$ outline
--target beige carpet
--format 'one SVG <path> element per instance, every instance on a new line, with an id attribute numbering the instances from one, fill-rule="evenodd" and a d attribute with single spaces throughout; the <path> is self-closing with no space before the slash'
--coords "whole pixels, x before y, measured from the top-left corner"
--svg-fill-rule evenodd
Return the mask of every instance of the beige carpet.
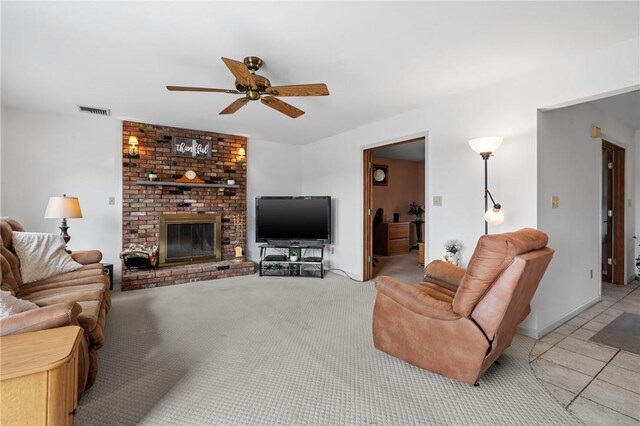
<path id="1" fill-rule="evenodd" d="M 410 253 L 391 256 L 374 255 L 379 262 L 373 267 L 374 277 L 383 275 L 390 276 L 394 278 L 407 283 L 414 284 L 422 281 L 424 274 L 424 267 L 418 265 L 418 250 L 411 250 Z"/>
<path id="2" fill-rule="evenodd" d="M 77 414 L 78 425 L 178 424 L 251 425 L 438 425 L 577 424 L 574 418 L 556 402 L 535 378 L 529 366 L 528 357 L 534 341 L 520 336 L 481 381 L 481 387 L 468 386 L 409 365 L 374 349 L 372 344 L 371 319 L 375 291 L 371 283 L 357 283 L 331 273 L 324 280 L 307 278 L 261 278 L 254 276 L 113 294 L 113 306 L 108 318 L 105 344 L 100 353 L 100 368 L 97 383 L 81 399 Z"/>

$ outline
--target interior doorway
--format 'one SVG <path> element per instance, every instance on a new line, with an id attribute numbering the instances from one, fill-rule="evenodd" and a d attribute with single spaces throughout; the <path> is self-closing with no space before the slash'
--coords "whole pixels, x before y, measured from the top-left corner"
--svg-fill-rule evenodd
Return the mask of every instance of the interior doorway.
<path id="1" fill-rule="evenodd" d="M 625 284 L 625 149 L 603 139 L 602 146 L 602 228 L 601 230 L 602 240 L 601 273 L 603 282 L 621 285 Z"/>
<path id="2" fill-rule="evenodd" d="M 422 279 L 425 254 L 426 228 L 424 219 L 425 215 L 425 175 L 426 153 L 425 138 L 422 137 L 365 150 L 363 155 L 364 185 L 364 258 L 363 279 L 368 280 L 380 275 L 387 275 L 412 284 Z"/>

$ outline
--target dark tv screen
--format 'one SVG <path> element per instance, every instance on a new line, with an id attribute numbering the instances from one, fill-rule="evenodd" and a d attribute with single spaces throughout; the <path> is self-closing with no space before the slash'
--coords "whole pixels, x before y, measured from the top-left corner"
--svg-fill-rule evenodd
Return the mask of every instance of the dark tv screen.
<path id="1" fill-rule="evenodd" d="M 256 197 L 256 242 L 266 242 L 270 240 L 283 240 L 294 241 L 309 240 L 330 242 L 331 197 Z"/>

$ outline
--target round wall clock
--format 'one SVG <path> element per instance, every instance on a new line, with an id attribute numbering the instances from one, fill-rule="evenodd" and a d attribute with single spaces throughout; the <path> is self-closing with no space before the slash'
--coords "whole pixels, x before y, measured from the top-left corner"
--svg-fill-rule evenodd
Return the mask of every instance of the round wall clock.
<path id="1" fill-rule="evenodd" d="M 388 183 L 388 165 L 373 165 L 372 171 L 373 183 L 375 185 L 382 185 L 386 186 Z"/>

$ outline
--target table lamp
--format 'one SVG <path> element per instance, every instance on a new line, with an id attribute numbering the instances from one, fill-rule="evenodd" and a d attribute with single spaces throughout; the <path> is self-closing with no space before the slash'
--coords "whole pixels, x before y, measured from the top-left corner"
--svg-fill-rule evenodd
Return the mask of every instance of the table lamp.
<path id="1" fill-rule="evenodd" d="M 61 225 L 59 228 L 61 232 L 60 235 L 64 238 L 65 244 L 69 242 L 71 238 L 68 234 L 69 225 L 68 227 L 66 218 L 83 218 L 78 198 L 76 197 L 68 197 L 64 193 L 62 197 L 50 197 L 46 210 L 44 218 L 62 219 Z M 66 252 L 71 253 L 67 248 Z"/>

